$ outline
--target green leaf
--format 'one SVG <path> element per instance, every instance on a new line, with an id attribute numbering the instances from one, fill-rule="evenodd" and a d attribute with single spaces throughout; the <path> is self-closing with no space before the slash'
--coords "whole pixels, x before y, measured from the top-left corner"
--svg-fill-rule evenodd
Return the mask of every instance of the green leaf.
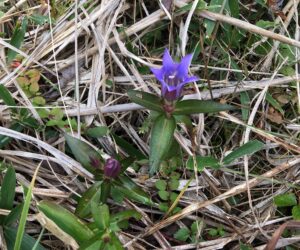
<path id="1" fill-rule="evenodd" d="M 9 227 L 5 227 L 4 230 L 4 234 L 5 240 L 7 244 L 7 248 L 8 250 L 12 250 L 14 248 L 15 240 L 16 242 L 17 229 L 15 228 Z M 20 248 L 22 250 L 33 250 L 37 242 L 34 238 L 25 233 L 24 233 Z M 36 250 L 46 250 L 42 245 L 38 243 L 35 249 Z"/>
<path id="2" fill-rule="evenodd" d="M 16 180 L 16 176 L 14 168 L 10 166 L 9 168 L 8 168 L 2 183 L 1 190 L 0 208 L 3 209 L 11 210 L 13 207 L 13 203 L 15 195 Z"/>
<path id="3" fill-rule="evenodd" d="M 294 193 L 290 193 L 288 194 L 284 194 L 278 195 L 274 197 L 274 202 L 277 207 L 286 207 L 293 206 L 297 205 L 297 201 L 296 197 Z"/>
<path id="4" fill-rule="evenodd" d="M 118 190 L 120 189 L 118 189 L 113 186 L 112 185 L 111 192 L 111 196 L 113 200 L 117 203 L 121 204 L 124 201 L 125 195 Z"/>
<path id="5" fill-rule="evenodd" d="M 95 250 L 104 249 L 104 244 L 105 244 L 102 239 L 101 236 L 103 235 L 101 234 L 99 235 L 98 235 L 86 241 L 82 244 L 80 246 L 79 250 Z"/>
<path id="6" fill-rule="evenodd" d="M 300 220 L 300 205 L 296 205 L 298 206 L 294 206 L 292 209 L 292 215 L 294 220 Z"/>
<path id="7" fill-rule="evenodd" d="M 25 187 L 24 190 L 25 198 L 24 205 L 22 210 L 18 228 L 15 242 L 14 249 L 15 250 L 20 250 L 21 248 L 22 243 L 24 234 L 25 232 L 25 227 L 28 213 L 31 201 L 32 195 L 32 193 L 37 175 L 40 166 L 39 164 L 35 171 L 29 186 L 27 190 L 27 192 L 25 192 Z"/>
<path id="8" fill-rule="evenodd" d="M 6 216 L 5 217 L 3 221 L 3 225 L 8 226 L 9 226 L 13 223 L 18 220 L 20 216 L 23 209 L 23 205 L 25 204 L 21 203 L 19 204 L 11 210 L 9 214 Z"/>
<path id="9" fill-rule="evenodd" d="M 162 200 L 167 201 L 169 197 L 169 192 L 168 192 L 164 190 L 160 190 L 158 193 L 159 196 Z"/>
<path id="10" fill-rule="evenodd" d="M 266 95 L 266 99 L 269 103 L 270 104 L 283 115 L 284 115 L 285 112 L 284 111 L 281 107 L 281 105 L 271 96 L 273 95 L 270 95 L 267 91 Z"/>
<path id="11" fill-rule="evenodd" d="M 46 104 L 46 100 L 41 96 L 36 96 L 32 99 L 32 103 L 36 106 L 44 106 Z"/>
<path id="12" fill-rule="evenodd" d="M 103 249 L 106 250 L 124 250 L 123 246 L 119 239 L 118 238 L 115 234 L 116 233 L 110 233 L 111 242 L 107 244 L 105 248 Z"/>
<path id="13" fill-rule="evenodd" d="M 164 203 L 162 202 L 160 203 L 159 204 L 159 210 L 163 212 L 167 212 L 169 208 L 169 204 L 168 203 Z"/>
<path id="14" fill-rule="evenodd" d="M 96 224 L 101 231 L 106 229 L 109 227 L 110 221 L 110 216 L 109 207 L 105 204 L 97 204 L 94 202 L 93 201 L 91 208 L 92 206 L 92 210 L 93 218 Z"/>
<path id="15" fill-rule="evenodd" d="M 122 211 L 116 214 L 112 215 L 110 220 L 112 224 L 113 223 L 118 223 L 124 220 L 127 220 L 131 218 L 135 218 L 137 220 L 141 219 L 142 215 L 136 211 L 132 209 L 133 210 L 128 210 Z"/>
<path id="16" fill-rule="evenodd" d="M 190 117 L 186 115 L 175 115 L 174 118 L 175 116 L 176 123 L 181 123 L 186 124 L 184 125 L 188 128 L 187 129 L 191 130 L 193 127 L 193 125 Z"/>
<path id="17" fill-rule="evenodd" d="M 149 159 L 150 167 L 149 174 L 152 175 L 158 170 L 160 164 L 164 157 L 168 152 L 172 144 L 173 139 L 173 135 L 176 127 L 176 123 L 174 117 L 168 118 L 164 116 L 166 115 L 161 115 L 155 120 L 154 125 L 151 132 L 150 149 L 150 155 Z"/>
<path id="18" fill-rule="evenodd" d="M 137 186 L 135 182 L 132 181 L 129 177 L 125 176 L 119 176 L 118 181 L 115 181 L 113 186 L 115 190 L 114 192 L 118 191 L 118 192 L 122 194 L 126 197 L 133 200 L 149 206 L 156 206 L 156 204 L 150 199 L 148 194 L 142 190 L 139 186 Z"/>
<path id="19" fill-rule="evenodd" d="M 211 113 L 229 110 L 233 110 L 237 108 L 230 105 L 218 103 L 218 102 L 211 101 L 205 100 L 184 100 L 176 103 L 175 109 L 173 113 L 175 115 L 187 115 L 201 113 Z"/>
<path id="20" fill-rule="evenodd" d="M 101 191 L 100 202 L 103 203 L 107 203 L 107 200 L 110 195 L 111 191 L 111 186 L 112 184 L 110 180 L 106 179 L 105 178 L 101 185 Z"/>
<path id="21" fill-rule="evenodd" d="M 249 110 L 250 100 L 249 96 L 247 92 L 241 92 L 240 94 L 240 98 L 242 106 L 241 110 L 242 112 L 242 117 L 243 121 L 247 121 L 249 116 Z"/>
<path id="22" fill-rule="evenodd" d="M 206 9 L 207 5 L 207 3 L 203 0 L 199 0 L 196 8 L 198 10 L 202 10 Z M 184 12 L 189 11 L 192 7 L 193 3 L 188 3 L 190 4 L 187 4 L 179 9 L 179 11 L 183 11 Z"/>
<path id="23" fill-rule="evenodd" d="M 155 187 L 159 190 L 166 190 L 167 184 L 168 183 L 164 180 L 159 180 L 155 182 Z"/>
<path id="24" fill-rule="evenodd" d="M 78 139 L 67 134 L 65 134 L 65 138 L 67 143 L 76 159 L 79 162 L 88 170 L 93 173 L 94 172 L 96 168 L 102 168 L 104 163 L 104 162 L 101 156 L 96 150 L 86 143 Z"/>
<path id="25" fill-rule="evenodd" d="M 175 178 L 171 178 L 168 183 L 168 185 L 169 189 L 174 191 L 178 189 L 177 188 L 179 187 L 179 180 Z"/>
<path id="26" fill-rule="evenodd" d="M 88 228 L 86 224 L 73 214 L 66 209 L 59 205 L 48 201 L 41 201 L 38 205 L 39 210 L 44 213 L 46 217 L 47 217 L 51 220 L 59 227 L 65 232 L 75 239 L 79 244 L 84 242 L 94 236 L 94 233 Z"/>
<path id="27" fill-rule="evenodd" d="M 142 194 L 139 192 L 133 191 L 129 189 L 122 187 L 118 186 L 114 186 L 115 192 L 117 191 L 127 198 L 131 200 L 136 201 L 143 204 L 153 206 L 154 204 L 147 195 Z"/>
<path id="28" fill-rule="evenodd" d="M 185 241 L 184 242 L 189 238 L 190 234 L 190 230 L 187 228 L 181 228 L 174 234 L 174 238 L 181 241 Z"/>
<path id="29" fill-rule="evenodd" d="M 275 26 L 275 22 L 271 21 L 261 20 L 259 20 L 255 25 L 261 28 L 266 29 L 274 28 Z"/>
<path id="30" fill-rule="evenodd" d="M 127 153 L 132 157 L 133 157 L 139 160 L 145 159 L 147 158 L 144 154 L 129 143 L 127 141 L 120 137 L 114 134 L 112 134 L 113 137 L 117 145 L 119 146 Z"/>
<path id="31" fill-rule="evenodd" d="M 8 106 L 16 106 L 16 104 L 11 94 L 3 84 L 0 84 L 0 99 L 2 99 L 4 103 Z M 11 108 L 11 109 L 14 113 L 18 113 L 17 112 L 16 108 Z"/>
<path id="32" fill-rule="evenodd" d="M 59 108 L 55 107 L 57 108 L 53 108 L 48 114 L 49 119 L 60 120 L 62 120 L 64 116 L 64 115 L 63 111 Z"/>
<path id="33" fill-rule="evenodd" d="M 263 143 L 257 140 L 252 140 L 254 141 L 250 141 L 243 145 L 239 148 L 235 150 L 226 156 L 223 160 L 223 164 L 229 164 L 234 161 L 234 160 L 246 155 L 253 154 L 258 151 L 262 149 L 264 145 Z"/>
<path id="34" fill-rule="evenodd" d="M 109 132 L 109 130 L 107 126 L 98 126 L 100 127 L 91 128 L 87 129 L 86 134 L 87 135 L 91 137 L 96 138 L 104 136 L 108 134 Z"/>
<path id="35" fill-rule="evenodd" d="M 98 203 L 100 200 L 101 190 L 101 186 L 102 182 L 95 182 L 90 188 L 85 191 L 80 199 L 79 198 L 78 204 L 75 211 L 75 214 L 80 217 L 83 218 L 87 217 L 91 212 L 91 203 L 93 202 Z"/>
<path id="36" fill-rule="evenodd" d="M 203 221 L 199 220 L 198 221 L 194 221 L 191 226 L 191 230 L 192 234 L 196 234 L 195 235 L 197 234 L 199 229 L 201 229 L 202 226 L 203 228 Z"/>
<path id="37" fill-rule="evenodd" d="M 26 17 L 24 17 L 20 26 L 15 29 L 10 42 L 11 45 L 18 49 L 20 48 L 24 40 L 24 38 L 26 31 L 28 23 L 28 21 Z M 12 62 L 12 61 L 18 53 L 13 50 L 9 49 L 7 53 L 7 57 L 8 63 Z"/>
<path id="38" fill-rule="evenodd" d="M 227 3 L 229 7 L 231 13 L 231 17 L 232 16 L 236 18 L 240 17 L 239 16 L 239 2 L 237 1 L 227 0 Z"/>
<path id="39" fill-rule="evenodd" d="M 209 10 L 216 13 L 219 13 L 221 9 L 223 2 L 223 0 L 212 0 L 210 1 Z M 214 30 L 215 26 L 215 22 L 207 19 L 205 19 L 204 22 L 204 26 L 206 29 L 206 35 L 208 38 L 211 37 L 212 34 Z"/>
<path id="40" fill-rule="evenodd" d="M 133 90 L 129 90 L 127 93 L 131 101 L 140 105 L 148 109 L 153 110 L 160 112 L 163 112 L 162 102 L 161 98 L 155 95 L 145 92 Z"/>
<path id="41" fill-rule="evenodd" d="M 205 167 L 210 167 L 216 169 L 220 168 L 220 164 L 219 164 L 218 160 L 210 156 L 196 156 L 196 165 L 199 172 L 203 171 Z M 194 162 L 193 157 L 190 156 L 186 164 L 187 169 L 194 170 Z"/>

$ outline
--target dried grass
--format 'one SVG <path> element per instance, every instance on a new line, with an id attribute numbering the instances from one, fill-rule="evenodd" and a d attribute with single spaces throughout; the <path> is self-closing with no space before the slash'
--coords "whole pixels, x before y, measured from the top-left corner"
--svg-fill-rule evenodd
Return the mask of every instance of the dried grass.
<path id="1" fill-rule="evenodd" d="M 300 103 L 298 73 L 294 76 L 283 76 L 278 72 L 284 63 L 270 73 L 280 42 L 300 48 L 299 30 L 293 39 L 287 31 L 294 18 L 298 19 L 298 0 L 289 0 L 284 9 L 288 17 L 283 23 L 278 17 L 276 21 L 281 28 L 279 33 L 272 30 L 267 30 L 245 21 L 209 11 L 197 11 L 195 1 L 190 11 L 170 13 L 155 2 L 144 1 L 155 7 L 146 14 L 147 7 L 143 1 L 103 0 L 94 4 L 93 9 L 85 9 L 84 1 L 72 4 L 58 20 L 43 27 L 38 26 L 26 34 L 25 42 L 21 50 L 13 48 L 5 39 L 0 38 L 0 52 L 1 81 L 13 94 L 14 98 L 38 120 L 40 124 L 44 124 L 28 98 L 15 80 L 26 68 L 39 68 L 46 75 L 52 78 L 58 90 L 52 89 L 48 96 L 49 85 L 44 92 L 47 103 L 47 109 L 62 107 L 67 118 L 75 117 L 89 126 L 108 125 L 111 131 L 122 134 L 144 153 L 148 153 L 148 134 L 140 134 L 136 131 L 145 119 L 145 112 L 140 105 L 130 103 L 126 95 L 126 89 L 133 88 L 158 94 L 160 89 L 151 75 L 142 75 L 136 65 L 149 66 L 160 64 L 160 59 L 154 58 L 142 40 L 143 36 L 162 23 L 171 22 L 170 18 L 176 18 L 182 22 L 183 43 L 178 51 L 183 56 L 186 52 L 188 41 L 188 31 L 192 16 L 217 21 L 221 24 L 226 23 L 252 33 L 261 38 L 260 43 L 270 38 L 272 48 L 267 56 L 249 72 L 224 67 L 203 65 L 193 65 L 191 72 L 198 72 L 204 68 L 216 72 L 243 73 L 243 81 L 233 81 L 226 78 L 219 80 L 211 80 L 209 87 L 205 78 L 201 83 L 200 92 L 186 95 L 185 99 L 221 99 L 231 102 L 242 92 L 255 90 L 257 97 L 253 102 L 250 116 L 247 122 L 242 120 L 239 112 L 226 113 L 222 112 L 216 117 L 195 116 L 194 124 L 197 129 L 196 141 L 192 142 L 183 129 L 175 135 L 184 152 L 191 156 L 195 152 L 205 155 L 215 152 L 222 157 L 229 151 L 252 138 L 258 138 L 266 144 L 263 152 L 254 158 L 249 156 L 218 171 L 207 169 L 188 185 L 179 202 L 183 210 L 174 215 L 163 218 L 160 211 L 127 201 L 114 206 L 132 208 L 142 214 L 142 220 L 136 224 L 131 224 L 129 229 L 119 234 L 119 238 L 128 249 L 239 249 L 239 242 L 256 244 L 256 249 L 264 249 L 280 225 L 292 218 L 288 217 L 277 218 L 273 201 L 273 196 L 298 188 L 299 165 L 300 161 L 298 114 L 292 119 L 283 119 L 281 124 L 272 125 L 265 115 L 266 109 L 265 93 L 270 89 L 277 88 L 284 92 L 296 80 L 298 95 L 295 101 Z M 28 185 L 37 166 L 42 162 L 33 192 L 35 202 L 44 199 L 51 199 L 73 210 L 75 204 L 69 196 L 73 193 L 80 195 L 93 181 L 93 176 L 78 163 L 64 152 L 63 132 L 57 128 L 59 135 L 55 140 L 50 139 L 46 141 L 44 131 L 28 131 L 20 133 L 8 128 L 11 119 L 9 107 L 0 102 L 0 135 L 6 135 L 14 139 L 7 150 L 0 150 L 0 156 L 4 161 L 12 163 L 16 170 L 18 182 Z M 205 224 L 214 227 L 222 226 L 227 232 L 225 236 L 193 244 L 176 241 L 168 232 L 174 232 L 174 228 L 184 227 L 196 220 L 203 220 Z M 38 10 L 41 6 L 21 0 L 0 18 L 1 30 L 13 23 L 11 18 L 29 7 Z M 135 181 L 151 194 L 155 194 L 154 184 L 156 177 L 147 179 L 142 171 L 137 173 L 129 167 L 128 173 Z M 211 141 L 229 124 L 237 127 L 229 140 L 218 151 Z M 5 62 L 5 49 L 9 48 L 21 54 L 25 59 L 19 67 L 12 69 Z M 41 240 L 51 249 L 64 249 L 68 236 L 62 234 L 59 242 L 52 236 L 48 236 Z M 108 154 L 116 150 L 121 151 L 110 136 L 99 140 L 96 146 L 104 148 L 104 152 Z M 36 216 L 29 216 L 29 229 L 34 226 L 34 235 L 41 229 L 36 219 L 44 226 L 47 222 L 41 213 Z M 277 239 L 277 248 L 290 245 L 300 249 L 299 237 Z M 180 180 L 180 191 L 189 182 L 189 177 L 183 174 Z M 191 1 L 185 0 L 174 0 L 175 8 L 181 8 Z M 125 44 L 129 38 L 139 54 L 132 53 Z M 132 16 L 138 7 L 144 10 L 144 16 Z M 239 58 L 245 58 L 256 49 L 250 48 Z M 236 204 L 229 203 L 228 199 L 238 197 L 240 202 Z M 37 212 L 33 203 L 29 214 L 33 215 Z M 123 23 L 129 22 L 123 32 L 119 32 Z M 257 175 L 250 174 L 254 168 L 259 170 Z M 20 194 L 23 190 L 19 184 L 16 190 Z M 79 137 L 80 128 L 72 132 Z M 7 214 L 8 211 L 0 210 L 0 214 Z M 205 230 L 198 233 L 208 235 Z M 76 249 L 76 243 L 72 241 L 72 246 Z M 112 82 L 111 86 L 107 85 L 108 80 Z M 295 63 L 296 73 L 299 65 Z M 73 19 L 78 15 L 78 20 Z M 1 240 L 0 244 L 5 247 Z"/>

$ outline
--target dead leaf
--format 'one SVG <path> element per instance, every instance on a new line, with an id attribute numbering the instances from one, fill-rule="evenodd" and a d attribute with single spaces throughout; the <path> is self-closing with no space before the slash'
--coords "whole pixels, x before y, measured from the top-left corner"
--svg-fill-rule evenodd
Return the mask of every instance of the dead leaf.
<path id="1" fill-rule="evenodd" d="M 283 120 L 283 118 L 281 114 L 272 107 L 271 107 L 268 109 L 267 118 L 268 119 L 273 122 L 277 124 L 282 124 Z"/>
<path id="2" fill-rule="evenodd" d="M 278 94 L 280 95 L 275 95 L 274 97 L 278 102 L 282 104 L 286 104 L 290 102 L 290 96 L 285 94 Z"/>
<path id="3" fill-rule="evenodd" d="M 286 17 L 282 11 L 282 8 L 283 0 L 267 0 L 267 4 L 271 12 L 274 13 L 275 16 L 280 16 L 284 21 L 286 18 Z"/>
<path id="4" fill-rule="evenodd" d="M 43 227 L 44 227 L 54 235 L 62 241 L 67 245 L 71 246 L 74 249 L 78 249 L 79 247 L 76 241 L 69 235 L 62 230 L 51 220 L 41 212 L 39 212 L 36 216 L 36 218 Z"/>

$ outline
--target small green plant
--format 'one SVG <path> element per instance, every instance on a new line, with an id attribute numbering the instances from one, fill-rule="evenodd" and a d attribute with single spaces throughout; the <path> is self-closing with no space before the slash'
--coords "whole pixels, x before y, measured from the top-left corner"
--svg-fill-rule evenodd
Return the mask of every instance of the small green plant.
<path id="1" fill-rule="evenodd" d="M 45 105 L 46 101 L 45 100 L 41 95 L 39 83 L 40 77 L 41 79 L 41 74 L 39 70 L 35 69 L 31 69 L 29 70 L 24 71 L 26 72 L 21 73 L 17 80 L 18 83 L 27 96 L 32 99 L 33 104 L 37 106 L 41 106 Z"/>
<path id="2" fill-rule="evenodd" d="M 118 232 L 122 229 L 127 227 L 128 223 L 126 222 L 131 218 L 139 219 L 141 218 L 140 214 L 133 210 L 122 211 L 114 214 L 111 214 L 107 205 L 102 203 L 97 203 L 95 200 L 90 203 L 90 214 L 81 217 L 89 218 L 89 222 L 88 222 L 59 205 L 51 202 L 45 201 L 40 202 L 38 205 L 41 215 L 46 217 L 46 218 L 54 223 L 62 230 L 74 239 L 81 249 L 124 249 L 116 234 Z M 51 232 L 52 227 L 48 226 L 48 228 Z M 53 231 L 54 235 L 55 231 Z"/>
<path id="3" fill-rule="evenodd" d="M 274 203 L 278 208 L 282 208 L 284 209 L 286 208 L 291 209 L 292 216 L 294 220 L 300 220 L 300 205 L 299 205 L 295 194 L 293 193 L 287 193 L 289 194 L 284 194 L 278 195 L 274 197 Z M 287 211 L 286 211 L 284 212 L 289 212 Z"/>
<path id="4" fill-rule="evenodd" d="M 220 227 L 210 229 L 208 232 L 208 235 L 211 237 L 215 238 L 219 237 L 223 237 L 225 234 L 225 232 L 222 226 L 218 226 Z"/>
<path id="5" fill-rule="evenodd" d="M 181 228 L 174 234 L 174 238 L 181 241 L 191 243 L 196 243 L 200 241 L 201 241 L 201 232 L 204 226 L 204 225 L 203 221 L 199 220 L 200 221 L 195 221 L 191 224 L 190 228 L 186 227 L 185 228 Z"/>
<path id="6" fill-rule="evenodd" d="M 166 180 L 161 179 L 155 182 L 155 186 L 157 189 L 159 198 L 164 201 L 159 203 L 159 209 L 164 212 L 169 212 L 169 210 L 172 205 L 176 200 L 178 196 L 177 190 L 179 186 L 179 180 L 180 174 L 176 172 L 174 172 L 169 176 L 170 177 Z M 176 206 L 171 213 L 171 214 L 175 214 L 181 210 L 181 208 Z"/>

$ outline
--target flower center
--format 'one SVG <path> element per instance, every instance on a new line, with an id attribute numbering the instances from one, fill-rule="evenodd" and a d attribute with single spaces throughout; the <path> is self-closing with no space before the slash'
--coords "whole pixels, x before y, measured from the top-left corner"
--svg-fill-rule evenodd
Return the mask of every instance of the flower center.
<path id="1" fill-rule="evenodd" d="M 166 74 L 164 78 L 164 81 L 170 86 L 174 86 L 178 85 L 179 82 L 178 81 L 179 79 L 177 77 L 176 72 L 170 75 Z"/>

